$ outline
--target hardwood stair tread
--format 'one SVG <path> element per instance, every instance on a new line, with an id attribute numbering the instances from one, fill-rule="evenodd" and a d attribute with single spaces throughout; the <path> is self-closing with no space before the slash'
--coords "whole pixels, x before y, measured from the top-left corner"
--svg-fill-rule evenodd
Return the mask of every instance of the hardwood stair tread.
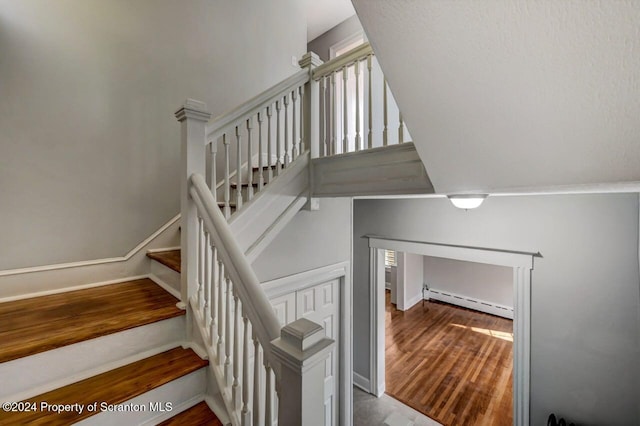
<path id="1" fill-rule="evenodd" d="M 230 185 L 232 188 L 236 188 L 238 187 L 238 183 L 236 182 L 231 182 Z M 243 182 L 240 184 L 243 188 L 247 188 L 249 185 L 249 183 L 247 182 Z M 258 182 L 252 182 L 251 186 L 255 188 L 256 188 L 259 186 Z M 266 183 L 265 182 L 263 186 L 265 186 L 268 184 Z"/>
<path id="2" fill-rule="evenodd" d="M 270 168 L 273 170 L 277 169 L 277 164 L 272 164 L 274 165 L 266 165 L 262 167 L 262 170 L 269 170 Z M 260 170 L 260 167 L 256 166 L 253 166 L 252 169 L 254 172 Z M 282 164 L 281 166 L 281 170 L 283 168 Z"/>
<path id="3" fill-rule="evenodd" d="M 167 420 L 159 424 L 158 426 L 174 426 L 193 425 L 222 426 L 222 422 L 218 418 L 211 410 L 207 404 L 203 401 Z"/>
<path id="4" fill-rule="evenodd" d="M 171 250 L 159 252 L 147 253 L 147 257 L 157 261 L 162 264 L 177 272 L 181 272 L 181 263 L 180 250 L 178 249 L 176 250 Z"/>
<path id="5" fill-rule="evenodd" d="M 129 400 L 208 365 L 208 361 L 200 358 L 193 350 L 178 347 L 162 353 L 89 378 L 34 397 L 26 400 L 30 403 L 35 403 L 38 410 L 29 412 L 1 412 L 0 417 L 0 425 L 15 425 L 19 424 L 40 425 L 68 425 L 89 417 L 95 413 L 85 409 L 80 413 L 73 411 L 58 413 L 41 410 L 41 403 L 45 402 L 49 404 L 79 404 L 85 407 L 96 402 L 98 403 L 97 413 L 101 413 L 100 404 L 105 403 L 109 405 L 121 404 Z"/>
<path id="6" fill-rule="evenodd" d="M 0 303 L 0 362 L 5 362 L 144 325 L 182 315 L 186 312 L 176 307 L 178 300 L 148 278 L 132 281 L 22 300 Z"/>

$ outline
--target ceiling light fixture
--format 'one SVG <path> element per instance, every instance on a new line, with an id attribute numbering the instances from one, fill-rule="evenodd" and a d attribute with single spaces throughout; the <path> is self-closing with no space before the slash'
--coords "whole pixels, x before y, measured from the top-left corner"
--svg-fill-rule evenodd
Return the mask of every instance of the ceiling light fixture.
<path id="1" fill-rule="evenodd" d="M 466 210 L 470 209 L 474 209 L 480 206 L 483 202 L 485 198 L 487 198 L 488 194 L 454 194 L 452 195 L 447 195 L 448 198 L 452 203 L 455 207 Z"/>

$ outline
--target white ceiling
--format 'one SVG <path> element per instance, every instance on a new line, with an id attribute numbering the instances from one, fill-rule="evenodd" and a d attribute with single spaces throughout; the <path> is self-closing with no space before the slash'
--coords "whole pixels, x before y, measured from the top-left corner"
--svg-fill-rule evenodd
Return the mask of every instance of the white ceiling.
<path id="1" fill-rule="evenodd" d="M 369 37 L 435 188 L 440 193 L 479 191 L 526 191 L 563 185 L 567 188 L 583 185 L 640 182 L 640 38 L 638 30 L 640 19 L 640 1 L 630 0 L 610 2 L 493 0 L 462 0 L 454 2 L 434 0 L 380 1 L 354 0 L 359 18 Z"/>
<path id="2" fill-rule="evenodd" d="M 307 40 L 311 41 L 327 31 L 355 14 L 355 10 L 350 0 L 308 0 L 307 13 Z"/>

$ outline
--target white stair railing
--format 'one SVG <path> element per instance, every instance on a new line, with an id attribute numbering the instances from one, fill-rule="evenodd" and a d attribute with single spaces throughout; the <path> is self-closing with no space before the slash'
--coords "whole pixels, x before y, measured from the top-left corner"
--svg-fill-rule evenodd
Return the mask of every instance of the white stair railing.
<path id="1" fill-rule="evenodd" d="M 319 120 L 320 142 L 319 156 L 328 156 L 402 143 L 408 141 L 404 121 L 390 91 L 386 80 L 375 60 L 374 53 L 369 43 L 365 43 L 315 68 L 312 73 L 312 83 L 318 85 Z"/>
<path id="2" fill-rule="evenodd" d="M 181 124 L 182 165 L 181 200 L 182 228 L 181 236 L 182 258 L 182 273 L 181 306 L 191 310 L 211 361 L 210 366 L 233 425 L 324 425 L 324 391 L 324 361 L 329 355 L 334 342 L 326 338 L 322 326 L 304 319 L 296 321 L 282 328 L 249 262 L 238 245 L 227 221 L 233 207 L 240 208 L 245 198 L 249 202 L 255 193 L 253 182 L 261 189 L 306 150 L 305 145 L 313 133 L 313 124 L 307 109 L 313 109 L 311 100 L 304 94 L 313 92 L 310 87 L 304 88 L 309 80 L 309 70 L 304 70 L 213 122 L 210 126 L 205 125 L 210 117 L 203 103 L 189 99 L 176 115 Z M 217 145 L 224 146 L 222 179 L 218 178 Z M 234 176 L 229 171 L 229 164 L 235 164 L 235 204 L 231 202 Z M 255 147 L 258 153 L 256 162 L 250 154 Z M 220 189 L 225 201 L 217 202 Z M 235 153 L 229 147 L 232 139 L 235 143 Z M 242 161 L 243 152 L 247 152 L 246 163 Z M 270 157 L 272 152 L 277 152 L 277 158 Z M 257 163 L 257 177 L 253 169 Z M 264 151 L 269 156 L 263 161 Z M 258 130 L 254 135 L 255 121 Z"/>
<path id="3" fill-rule="evenodd" d="M 309 80 L 309 70 L 302 70 L 231 111 L 215 119 L 206 128 L 207 182 L 227 219 L 236 210 L 250 200 L 307 149 L 304 131 L 305 106 L 303 101 L 305 85 Z M 222 151 L 222 159 L 217 154 L 220 147 Z"/>

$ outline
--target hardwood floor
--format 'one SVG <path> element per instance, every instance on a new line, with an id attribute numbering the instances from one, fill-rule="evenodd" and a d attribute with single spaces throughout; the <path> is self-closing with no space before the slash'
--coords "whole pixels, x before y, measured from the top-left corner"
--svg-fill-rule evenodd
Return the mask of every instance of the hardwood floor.
<path id="1" fill-rule="evenodd" d="M 178 250 L 172 250 L 160 252 L 147 253 L 147 257 L 157 261 L 166 266 L 172 269 L 177 272 L 181 272 L 181 252 L 178 248 Z"/>
<path id="2" fill-rule="evenodd" d="M 30 407 L 34 407 L 31 411 L 15 412 L 0 412 L 0 425 L 67 425 L 77 422 L 100 412 L 102 404 L 106 407 L 121 404 L 135 397 L 208 365 L 208 361 L 202 359 L 191 350 L 179 347 L 162 353 L 43 394 L 26 400 Z M 43 401 L 53 406 L 60 405 L 69 405 L 66 411 L 58 413 L 50 411 L 42 406 Z M 74 404 L 85 407 L 98 402 L 98 409 L 93 411 L 86 409 L 78 410 Z"/>
<path id="3" fill-rule="evenodd" d="M 513 325 L 511 320 L 437 302 L 426 302 L 418 304 L 406 312 L 397 311 L 390 301 L 390 293 L 386 292 L 386 393 L 445 425 L 512 425 L 512 372 L 513 368 L 512 333 Z"/>
<path id="4" fill-rule="evenodd" d="M 222 423 L 211 410 L 205 402 L 201 402 L 193 407 L 159 424 L 158 426 L 182 426 L 186 425 L 213 426 L 222 426 Z"/>
<path id="5" fill-rule="evenodd" d="M 149 279 L 142 279 L 133 281 L 70 292 L 4 303 L 0 303 L 0 363 L 136 327 L 177 316 L 184 315 L 185 311 L 175 307 L 178 300 Z"/>

